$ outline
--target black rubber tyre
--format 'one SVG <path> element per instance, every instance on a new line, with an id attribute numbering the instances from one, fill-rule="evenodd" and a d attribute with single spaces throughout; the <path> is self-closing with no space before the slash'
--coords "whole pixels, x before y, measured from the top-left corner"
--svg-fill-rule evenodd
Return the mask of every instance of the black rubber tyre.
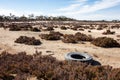
<path id="1" fill-rule="evenodd" d="M 73 52 L 71 52 L 65 55 L 65 59 L 68 61 L 72 61 L 70 60 L 74 61 L 87 62 L 91 62 L 93 59 L 91 56 L 85 53 Z"/>

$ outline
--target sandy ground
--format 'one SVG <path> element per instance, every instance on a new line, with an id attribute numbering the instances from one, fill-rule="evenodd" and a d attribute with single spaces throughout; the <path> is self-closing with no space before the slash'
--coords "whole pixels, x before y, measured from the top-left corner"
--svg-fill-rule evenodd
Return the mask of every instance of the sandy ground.
<path id="1" fill-rule="evenodd" d="M 89 54 L 93 57 L 94 60 L 98 61 L 103 65 L 109 65 L 114 67 L 115 68 L 120 68 L 120 48 L 103 48 L 97 47 L 88 42 L 85 42 L 85 44 L 80 43 L 76 44 L 69 44 L 63 43 L 63 42 L 59 40 L 60 41 L 48 41 L 39 39 L 41 38 L 38 36 L 42 33 L 48 33 L 46 32 L 38 32 L 22 31 L 13 31 L 5 30 L 1 28 L 0 29 L 0 52 L 5 51 L 7 51 L 13 54 L 17 53 L 18 52 L 24 51 L 28 53 L 26 54 L 34 54 L 37 48 L 38 51 L 42 51 L 43 56 L 44 55 L 53 54 L 53 56 L 57 58 L 59 60 L 64 60 L 64 56 L 66 53 L 73 52 L 85 52 Z M 41 40 L 41 43 L 42 41 L 42 45 L 38 46 L 33 46 L 21 44 L 14 43 L 14 41 L 20 36 L 25 36 L 34 37 L 32 36 L 36 37 L 36 38 Z M 79 31 L 86 34 L 91 35 L 94 37 L 98 37 L 105 36 L 101 34 L 104 30 L 99 31 L 97 30 L 92 30 L 92 32 L 90 33 L 88 33 L 88 30 L 84 30 L 86 31 Z M 57 29 L 54 31 L 58 31 L 65 34 L 74 34 L 78 31 L 68 30 L 63 30 Z M 111 37 L 115 39 L 120 39 L 120 38 L 117 38 L 116 35 L 120 35 L 120 29 L 116 29 L 112 30 L 117 32 L 116 33 L 115 35 L 107 35 L 107 37 Z M 119 40 L 118 42 L 120 42 Z"/>

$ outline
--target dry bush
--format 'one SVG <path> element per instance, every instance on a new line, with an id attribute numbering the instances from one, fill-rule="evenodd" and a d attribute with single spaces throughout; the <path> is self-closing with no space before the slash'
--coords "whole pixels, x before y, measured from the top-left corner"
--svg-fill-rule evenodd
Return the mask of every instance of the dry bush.
<path id="1" fill-rule="evenodd" d="M 113 67 L 107 66 L 95 66 L 89 65 L 85 63 L 78 62 L 72 61 L 59 61 L 55 58 L 50 55 L 42 55 L 37 53 L 33 55 L 28 55 L 24 52 L 23 52 L 16 54 L 10 54 L 6 52 L 2 52 L 4 53 L 0 54 L 0 79 L 5 80 L 29 80 L 27 79 L 31 76 L 33 76 L 37 77 L 38 80 L 120 80 L 120 68 L 116 69 L 111 68 Z M 15 74 L 15 76 L 12 76 L 12 74 Z"/>
<path id="2" fill-rule="evenodd" d="M 64 35 L 63 34 L 59 32 L 51 32 L 48 34 L 42 34 L 40 35 L 41 39 L 50 40 L 60 40 L 62 38 L 60 37 Z"/>
<path id="3" fill-rule="evenodd" d="M 60 27 L 61 30 L 66 30 L 68 29 L 64 26 Z"/>
<path id="4" fill-rule="evenodd" d="M 55 29 L 52 27 L 48 27 L 44 30 L 47 31 L 53 31 Z"/>
<path id="5" fill-rule="evenodd" d="M 84 31 L 84 29 L 80 28 L 79 31 Z"/>
<path id="6" fill-rule="evenodd" d="M 118 29 L 120 28 L 120 25 L 116 25 L 118 24 L 115 25 L 110 27 L 113 29 L 115 28 Z"/>
<path id="7" fill-rule="evenodd" d="M 4 27 L 4 23 L 0 23 L 0 28 L 3 27 Z"/>
<path id="8" fill-rule="evenodd" d="M 71 34 L 67 35 L 69 34 L 65 34 L 63 37 L 62 41 L 65 43 L 77 43 L 77 42 L 74 35 Z"/>
<path id="9" fill-rule="evenodd" d="M 20 31 L 21 29 L 21 28 L 14 24 L 10 24 L 12 25 L 9 25 L 9 30 L 12 31 Z"/>
<path id="10" fill-rule="evenodd" d="M 36 32 L 40 32 L 41 30 L 35 27 L 31 29 L 31 31 Z"/>
<path id="11" fill-rule="evenodd" d="M 88 30 L 89 33 L 91 33 L 91 30 Z"/>
<path id="12" fill-rule="evenodd" d="M 101 33 L 105 35 L 111 34 L 115 34 L 114 30 L 113 32 L 109 30 L 106 30 L 106 32 Z"/>
<path id="13" fill-rule="evenodd" d="M 120 35 L 117 35 L 118 38 L 120 38 Z"/>
<path id="14" fill-rule="evenodd" d="M 11 24 L 8 26 L 10 31 L 28 31 L 32 29 L 32 26 L 28 24 Z"/>
<path id="15" fill-rule="evenodd" d="M 111 38 L 103 37 L 100 37 L 96 38 L 96 39 L 92 41 L 92 45 L 93 44 L 96 46 L 108 48 L 113 47 L 120 47 L 120 44 L 115 40 Z"/>
<path id="16" fill-rule="evenodd" d="M 97 30 L 103 30 L 103 28 L 102 27 L 98 27 Z"/>
<path id="17" fill-rule="evenodd" d="M 75 34 L 75 39 L 78 41 L 92 41 L 94 39 L 90 36 L 86 36 L 88 35 L 78 32 Z"/>
<path id="18" fill-rule="evenodd" d="M 21 36 L 19 38 L 14 41 L 17 43 L 30 45 L 40 45 L 41 43 L 41 41 L 37 39 L 36 39 L 33 37 Z"/>
<path id="19" fill-rule="evenodd" d="M 83 26 L 75 26 L 72 28 L 71 29 L 76 31 Z"/>

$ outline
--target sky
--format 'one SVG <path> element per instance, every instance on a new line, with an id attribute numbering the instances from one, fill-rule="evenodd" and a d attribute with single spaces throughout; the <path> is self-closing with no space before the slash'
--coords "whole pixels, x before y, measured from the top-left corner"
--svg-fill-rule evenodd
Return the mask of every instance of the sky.
<path id="1" fill-rule="evenodd" d="M 11 13 L 17 16 L 22 16 L 23 14 L 27 16 L 27 15 L 32 14 L 36 15 L 37 16 L 41 15 L 50 16 L 64 16 L 81 20 L 120 20 L 120 0 L 0 0 L 0 15 L 9 15 Z"/>

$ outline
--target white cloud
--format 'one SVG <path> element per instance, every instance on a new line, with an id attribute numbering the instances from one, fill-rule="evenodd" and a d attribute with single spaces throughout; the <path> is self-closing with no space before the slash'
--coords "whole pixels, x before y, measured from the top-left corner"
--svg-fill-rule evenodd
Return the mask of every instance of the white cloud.
<path id="1" fill-rule="evenodd" d="M 83 0 L 81 1 L 87 4 L 82 5 L 83 6 L 72 6 L 72 10 L 74 11 L 64 11 L 64 10 L 68 10 L 66 9 L 70 10 L 71 6 L 71 5 L 76 5 L 75 4 L 71 4 L 70 6 L 67 7 L 69 8 L 64 8 L 63 7 L 63 12 L 66 12 L 64 14 L 70 15 L 77 14 L 89 13 L 94 12 L 105 9 L 113 7 L 119 4 L 120 2 L 120 0 L 102 0 L 94 2 L 93 3 L 92 5 L 88 5 L 90 4 L 86 2 L 88 1 L 87 0 Z M 76 4 L 78 5 L 78 1 L 80 1 L 82 0 L 77 0 L 77 2 Z M 76 8 L 77 8 L 77 10 L 73 10 Z M 81 4 L 80 2 L 79 4 Z M 75 1 L 76 1 L 76 0 L 75 0 Z"/>
<path id="2" fill-rule="evenodd" d="M 81 5 L 82 4 L 73 4 L 67 7 L 58 9 L 58 11 L 69 11 L 73 10 Z"/>
<path id="3" fill-rule="evenodd" d="M 58 11 L 71 11 L 83 5 L 87 0 L 75 0 L 76 3 L 74 3 L 66 7 L 58 9 Z"/>

